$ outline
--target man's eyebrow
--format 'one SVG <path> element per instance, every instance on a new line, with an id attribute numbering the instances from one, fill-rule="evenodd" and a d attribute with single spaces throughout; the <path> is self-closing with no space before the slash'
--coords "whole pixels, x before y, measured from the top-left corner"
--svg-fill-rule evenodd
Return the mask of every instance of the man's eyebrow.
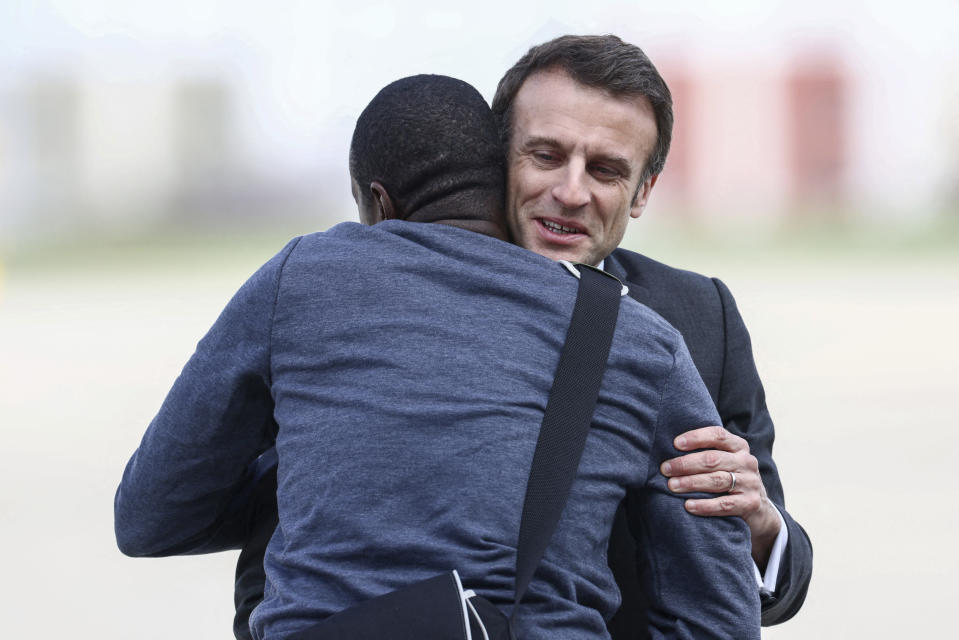
<path id="1" fill-rule="evenodd" d="M 522 144 L 522 149 L 527 149 L 541 147 L 562 148 L 562 145 L 558 139 L 546 136 L 533 136 L 525 139 Z"/>

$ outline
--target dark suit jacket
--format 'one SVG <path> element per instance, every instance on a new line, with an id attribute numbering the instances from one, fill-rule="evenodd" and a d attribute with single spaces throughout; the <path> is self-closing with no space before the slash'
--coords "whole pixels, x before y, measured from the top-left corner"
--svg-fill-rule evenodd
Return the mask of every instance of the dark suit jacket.
<path id="1" fill-rule="evenodd" d="M 788 620 L 798 611 L 804 601 L 812 570 L 812 549 L 808 536 L 785 510 L 782 486 L 772 456 L 774 429 L 765 404 L 764 391 L 755 366 L 748 333 L 730 292 L 719 280 L 670 267 L 630 251 L 619 249 L 606 259 L 605 269 L 627 283 L 631 296 L 656 311 L 681 333 L 727 429 L 747 439 L 752 453 L 756 456 L 767 492 L 788 524 L 789 540 L 780 569 L 775 595 L 763 594 L 762 623 L 768 626 Z M 262 597 L 264 579 L 262 561 L 266 545 L 277 522 L 275 500 L 276 477 L 274 467 L 257 482 L 244 517 L 246 534 L 237 568 L 235 597 L 237 609 L 234 631 L 238 639 L 250 638 L 247 623 L 250 613 Z M 638 577 L 645 569 L 640 562 L 629 527 L 630 502 L 636 496 L 627 498 L 614 523 L 608 560 L 622 591 L 624 605 L 608 624 L 614 640 L 647 638 L 645 598 Z M 222 531 L 236 531 L 236 527 L 223 527 Z"/>
<path id="2" fill-rule="evenodd" d="M 731 293 L 720 280 L 673 268 L 631 251 L 618 248 L 605 262 L 605 269 L 625 282 L 633 298 L 653 309 L 680 331 L 727 429 L 747 440 L 752 454 L 757 458 L 761 475 L 769 498 L 782 514 L 788 529 L 788 542 L 782 561 L 774 594 L 763 594 L 762 623 L 767 626 L 783 622 L 794 616 L 804 601 L 812 571 L 812 547 L 805 530 L 786 512 L 782 485 L 772 455 L 774 428 L 766 406 L 764 391 L 754 362 L 749 335 Z M 623 592 L 623 606 L 609 624 L 614 640 L 645 637 L 645 607 L 631 603 L 644 601 L 637 577 L 645 568 L 637 565 L 633 538 L 629 533 L 630 497 L 616 519 L 610 546 L 609 563 Z"/>

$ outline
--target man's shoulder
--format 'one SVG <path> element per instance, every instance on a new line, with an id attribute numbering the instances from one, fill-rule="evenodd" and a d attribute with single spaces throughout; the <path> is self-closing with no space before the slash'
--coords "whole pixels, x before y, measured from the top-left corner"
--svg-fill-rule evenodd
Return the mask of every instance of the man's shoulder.
<path id="1" fill-rule="evenodd" d="M 532 253 L 512 244 L 485 234 L 446 224 L 417 222 L 402 220 L 387 220 L 371 226 L 353 222 L 342 222 L 325 231 L 302 236 L 300 250 L 339 247 L 352 251 L 369 251 L 374 257 L 390 259 L 418 254 L 421 259 L 425 254 L 434 254 L 455 259 L 488 254 L 495 256 L 503 255 L 512 258 L 522 257 Z"/>
<path id="2" fill-rule="evenodd" d="M 673 267 L 638 253 L 624 249 L 616 249 L 607 259 L 607 270 L 624 280 L 628 285 L 639 288 L 637 297 L 675 323 L 675 311 L 696 309 L 698 313 L 711 313 L 720 312 L 726 303 L 724 299 L 725 288 L 717 279 L 692 271 Z"/>
<path id="3" fill-rule="evenodd" d="M 623 249 L 617 249 L 608 258 L 608 270 L 626 283 L 633 297 L 651 308 L 679 331 L 695 354 L 703 355 L 702 350 L 705 344 L 712 350 L 722 343 L 722 338 L 726 329 L 724 317 L 732 299 L 723 285 L 717 280 L 695 272 L 670 266 L 641 254 Z"/>
<path id="4" fill-rule="evenodd" d="M 363 237 L 365 232 L 371 227 L 355 222 L 341 222 L 324 231 L 318 231 L 302 235 L 297 238 L 299 242 L 298 247 L 301 250 L 313 245 L 334 243 L 340 241 L 350 242 Z"/>
<path id="5" fill-rule="evenodd" d="M 685 286 L 698 289 L 703 288 L 716 289 L 711 277 L 702 274 L 668 265 L 636 252 L 618 247 L 607 259 L 624 271 L 627 280 L 641 280 L 647 286 L 658 285 Z"/>
<path id="6" fill-rule="evenodd" d="M 418 227 L 428 227 L 437 225 L 420 225 L 406 234 L 396 233 L 394 227 L 387 223 L 372 226 L 350 221 L 337 224 L 324 231 L 313 232 L 295 238 L 296 244 L 292 253 L 292 263 L 319 263 L 336 266 L 360 263 L 381 256 L 402 255 L 401 247 L 410 243 L 410 236 L 417 242 L 424 243 L 432 230 Z"/>

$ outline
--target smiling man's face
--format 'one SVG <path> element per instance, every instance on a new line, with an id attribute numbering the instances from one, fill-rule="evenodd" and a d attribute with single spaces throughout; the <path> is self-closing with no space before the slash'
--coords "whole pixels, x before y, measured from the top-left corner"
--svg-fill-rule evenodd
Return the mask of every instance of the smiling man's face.
<path id="1" fill-rule="evenodd" d="M 640 182 L 645 163 L 656 142 L 657 130 L 653 109 L 646 98 L 614 98 L 601 91 L 579 84 L 563 71 L 548 70 L 533 74 L 524 82 L 517 94 L 512 109 L 512 133 L 508 152 L 509 180 L 507 200 L 508 218 L 514 241 L 528 249 L 557 260 L 563 259 L 595 265 L 612 252 L 622 240 L 628 219 L 642 215 L 657 175 Z"/>

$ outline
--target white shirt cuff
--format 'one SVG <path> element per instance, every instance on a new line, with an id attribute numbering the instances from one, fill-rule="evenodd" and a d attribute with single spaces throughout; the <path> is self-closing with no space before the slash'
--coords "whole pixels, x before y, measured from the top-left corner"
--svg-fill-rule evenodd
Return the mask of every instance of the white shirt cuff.
<path id="1" fill-rule="evenodd" d="M 780 529 L 770 553 L 765 574 L 761 574 L 759 568 L 754 564 L 754 572 L 756 581 L 758 587 L 771 593 L 775 593 L 779 570 L 782 558 L 788 539 L 788 533 L 787 526 L 777 507 L 776 512 L 780 522 Z"/>

